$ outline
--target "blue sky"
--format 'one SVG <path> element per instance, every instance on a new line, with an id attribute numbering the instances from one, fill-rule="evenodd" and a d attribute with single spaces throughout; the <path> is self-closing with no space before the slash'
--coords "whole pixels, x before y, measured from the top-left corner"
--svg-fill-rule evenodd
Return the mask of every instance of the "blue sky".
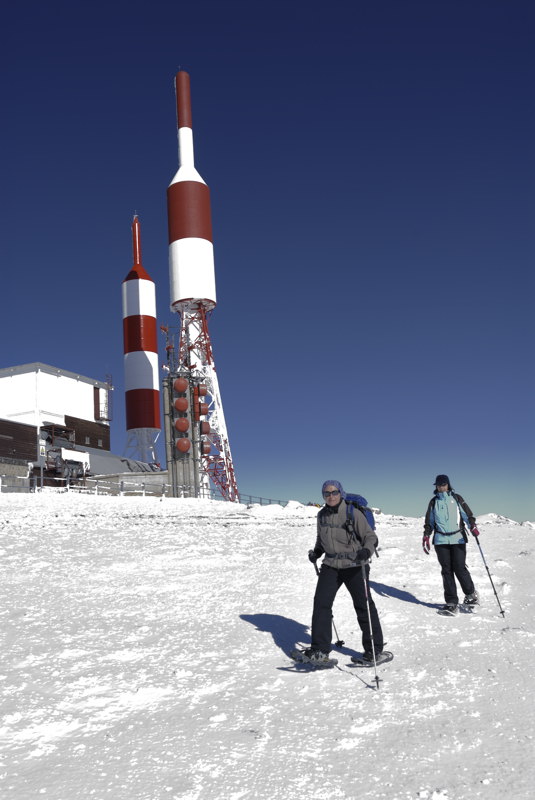
<path id="1" fill-rule="evenodd" d="M 445 472 L 478 514 L 494 511 L 518 519 L 534 519 L 535 448 L 533 359 L 534 65 L 535 9 L 532 2 L 487 0 L 340 2 L 150 2 L 30 2 L 4 9 L 2 108 L 2 254 L 4 281 L 0 366 L 40 361 L 100 379 L 111 373 L 115 387 L 112 450 L 122 453 L 126 442 L 120 284 L 132 265 L 130 222 L 135 211 L 141 216 L 143 264 L 156 283 L 159 323 L 178 323 L 169 309 L 166 188 L 178 167 L 173 76 L 180 67 L 191 75 L 196 166 L 211 188 L 218 301 L 210 326 L 238 485 L 243 494 L 318 502 L 322 480 L 335 477 L 389 513 L 423 515 L 436 473 Z"/>

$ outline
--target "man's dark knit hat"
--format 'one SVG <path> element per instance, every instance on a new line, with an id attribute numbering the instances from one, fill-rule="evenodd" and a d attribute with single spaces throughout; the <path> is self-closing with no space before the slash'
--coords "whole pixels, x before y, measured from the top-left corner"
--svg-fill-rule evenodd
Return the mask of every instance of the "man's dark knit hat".
<path id="1" fill-rule="evenodd" d="M 446 484 L 450 485 L 450 481 L 448 476 L 444 474 L 438 474 L 436 478 L 434 486 L 435 485 L 439 485 Z"/>

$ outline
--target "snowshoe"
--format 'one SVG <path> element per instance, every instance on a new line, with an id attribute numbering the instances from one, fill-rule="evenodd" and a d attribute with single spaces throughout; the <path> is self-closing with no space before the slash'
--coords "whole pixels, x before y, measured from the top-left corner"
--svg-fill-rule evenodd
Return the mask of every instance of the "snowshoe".
<path id="1" fill-rule="evenodd" d="M 363 667 L 373 667 L 374 665 L 373 653 L 369 652 L 363 654 L 351 657 L 351 660 L 355 665 Z M 375 662 L 377 666 L 392 661 L 394 657 L 392 652 L 388 651 L 383 651 L 380 653 L 375 653 Z"/>
<path id="2" fill-rule="evenodd" d="M 454 616 L 458 614 L 458 604 L 447 604 L 438 609 L 437 614 L 445 616 Z"/>
<path id="3" fill-rule="evenodd" d="M 466 613 L 473 613 L 477 611 L 479 607 L 479 596 L 476 590 L 470 594 L 465 596 L 462 604 L 461 609 Z"/>
<path id="4" fill-rule="evenodd" d="M 337 665 L 338 661 L 335 659 L 329 658 L 329 655 L 318 650 L 313 650 L 311 647 L 304 650 L 293 650 L 290 654 L 291 658 L 298 663 L 308 664 L 309 665 L 320 669 L 331 668 Z"/>

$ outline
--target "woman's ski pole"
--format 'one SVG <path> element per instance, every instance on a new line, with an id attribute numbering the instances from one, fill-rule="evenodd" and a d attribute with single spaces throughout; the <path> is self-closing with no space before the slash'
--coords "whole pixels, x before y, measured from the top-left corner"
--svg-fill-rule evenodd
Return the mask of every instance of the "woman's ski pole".
<path id="1" fill-rule="evenodd" d="M 505 617 L 505 612 L 502 607 L 497 593 L 488 567 L 479 541 L 479 536 L 475 536 L 476 541 L 478 545 L 481 556 L 489 577 L 491 584 L 499 606 L 502 617 Z"/>
<path id="2" fill-rule="evenodd" d="M 369 628 L 372 647 L 372 651 L 374 666 L 376 687 L 379 689 L 379 679 L 377 673 L 377 667 L 373 631 L 371 619 L 370 607 L 367 581 L 366 576 L 366 561 L 360 561 L 363 578 L 368 617 Z"/>
<path id="3" fill-rule="evenodd" d="M 334 643 L 337 647 L 341 647 L 345 644 L 344 640 L 341 640 L 337 631 L 334 620 L 334 617 L 331 611 L 332 621 L 333 626 L 337 639 L 338 640 Z M 314 561 L 314 567 L 316 571 L 317 576 L 319 577 L 319 570 L 316 563 Z"/>

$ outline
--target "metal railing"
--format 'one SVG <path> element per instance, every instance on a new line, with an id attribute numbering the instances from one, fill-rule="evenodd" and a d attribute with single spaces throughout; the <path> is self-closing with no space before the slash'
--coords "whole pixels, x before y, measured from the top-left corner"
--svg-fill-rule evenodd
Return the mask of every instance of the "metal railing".
<path id="1" fill-rule="evenodd" d="M 257 504 L 262 505 L 280 505 L 283 507 L 287 506 L 288 500 L 278 500 L 267 498 L 260 497 L 256 496 L 246 495 L 239 492 L 239 501 L 244 504 L 249 505 Z"/>
<path id="2" fill-rule="evenodd" d="M 113 496 L 172 497 L 172 484 L 143 481 L 119 480 L 100 478 L 86 478 L 81 482 L 73 482 L 67 478 L 56 478 L 51 486 L 48 479 L 47 486 L 41 486 L 40 479 L 34 476 L 27 478 L 12 476 L 0 475 L 0 493 L 18 492 L 23 493 L 34 492 L 46 489 L 53 491 L 72 492 L 83 494 L 108 495 Z M 279 500 L 239 493 L 239 502 L 246 505 L 279 505 L 283 507 L 287 505 L 288 500 Z M 200 489 L 200 499 L 225 501 L 220 493 L 212 489 Z M 183 487 L 182 497 L 192 497 L 188 487 Z"/>

